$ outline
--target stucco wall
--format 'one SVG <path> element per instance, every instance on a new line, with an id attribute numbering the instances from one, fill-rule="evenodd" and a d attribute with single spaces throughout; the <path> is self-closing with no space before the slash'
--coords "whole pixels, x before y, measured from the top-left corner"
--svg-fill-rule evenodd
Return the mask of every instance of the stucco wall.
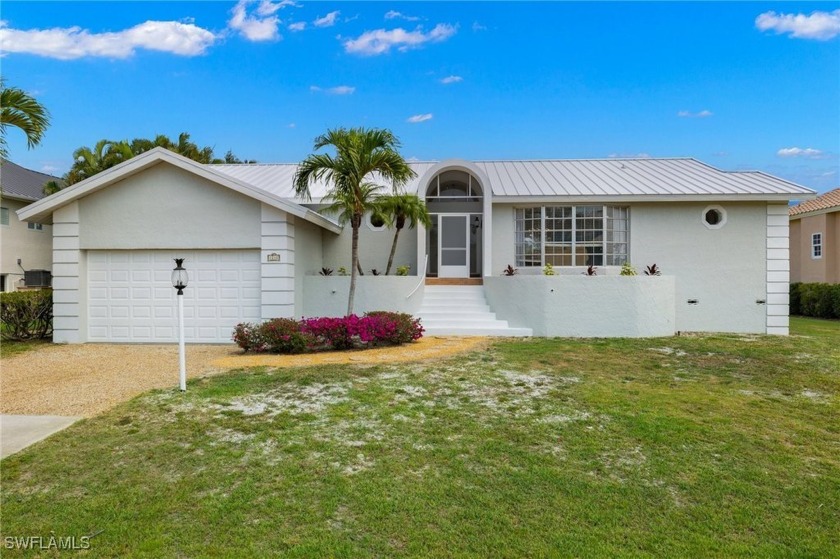
<path id="1" fill-rule="evenodd" d="M 512 327 L 530 327 L 535 336 L 590 337 L 649 337 L 674 335 L 675 329 L 675 282 L 673 277 L 613 277 L 601 276 L 589 277 L 578 276 L 536 276 L 486 277 L 484 284 L 487 300 L 499 319 L 507 320 Z"/>
<path id="2" fill-rule="evenodd" d="M 840 210 L 836 212 L 807 216 L 791 221 L 791 246 L 792 254 L 791 281 L 797 282 L 817 282 L 840 283 L 840 216 Z M 822 233 L 822 258 L 816 259 L 812 257 L 812 237 L 814 233 Z"/>
<path id="3" fill-rule="evenodd" d="M 371 269 L 376 268 L 380 273 L 385 273 L 394 235 L 394 229 L 386 228 L 380 231 L 374 231 L 369 227 L 365 217 L 360 228 L 359 245 L 360 263 L 365 274 L 369 274 Z M 351 260 L 352 230 L 347 223 L 339 235 L 323 235 L 323 263 L 308 272 L 317 272 L 322 266 L 333 269 L 336 273 L 340 267 L 345 267 L 349 273 Z M 417 272 L 417 230 L 406 227 L 401 231 L 391 273 L 395 273 L 396 267 L 404 265 L 411 266 L 410 274 L 414 276 Z M 318 207 L 312 207 L 317 211 L 321 211 Z"/>
<path id="4" fill-rule="evenodd" d="M 28 202 L 2 198 L 2 207 L 9 209 L 9 225 L 0 226 L 0 236 L 2 236 L 2 247 L 0 258 L 0 273 L 6 276 L 6 291 L 14 291 L 23 277 L 24 272 L 17 263 L 17 258 L 21 259 L 21 264 L 25 270 L 41 269 L 52 270 L 52 225 L 44 225 L 42 230 L 29 230 L 26 222 L 19 221 L 16 211 L 26 206 Z"/>
<path id="5" fill-rule="evenodd" d="M 260 248 L 261 222 L 261 207 L 259 202 L 165 163 L 159 164 L 79 200 L 80 229 L 80 245 L 82 249 L 180 248 L 211 249 Z"/>
<path id="6" fill-rule="evenodd" d="M 302 220 L 296 220 L 295 235 L 295 317 L 304 316 L 304 293 L 306 282 L 323 266 L 323 245 L 325 241 L 322 237 L 329 238 L 335 238 L 335 234 L 325 231 L 318 227 Z"/>
<path id="7" fill-rule="evenodd" d="M 766 301 L 768 274 L 768 205 L 764 203 L 741 203 L 721 204 L 728 216 L 725 225 L 718 229 L 707 229 L 702 220 L 703 211 L 709 203 L 650 203 L 646 204 L 630 204 L 630 262 L 641 272 L 645 266 L 656 263 L 664 274 L 675 277 L 676 330 L 685 331 L 723 331 L 764 333 L 767 327 L 766 308 L 760 301 Z M 493 275 L 499 275 L 507 264 L 514 264 L 514 204 L 496 204 L 493 208 L 493 260 L 496 264 Z M 580 275 L 581 267 L 573 268 L 556 268 L 558 275 Z M 615 275 L 621 271 L 619 267 L 599 267 L 599 276 Z M 520 275 L 541 274 L 540 268 L 520 268 Z M 697 300 L 697 304 L 689 304 L 688 299 Z"/>
<path id="8" fill-rule="evenodd" d="M 424 292 L 424 284 L 411 295 L 421 278 L 414 276 L 359 276 L 357 282 L 354 303 L 354 313 L 358 315 L 371 311 L 384 310 L 415 314 L 420 307 Z M 304 296 L 303 315 L 308 317 L 327 316 L 342 316 L 346 314 L 349 291 L 350 277 L 325 276 L 306 276 L 304 284 Z"/>

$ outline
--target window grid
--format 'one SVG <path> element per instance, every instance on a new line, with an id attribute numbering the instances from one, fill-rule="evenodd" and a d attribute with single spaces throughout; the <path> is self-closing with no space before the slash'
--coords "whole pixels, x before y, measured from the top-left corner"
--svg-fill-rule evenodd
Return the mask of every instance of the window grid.
<path id="1" fill-rule="evenodd" d="M 43 229 L 43 225 L 39 223 L 29 222 L 28 221 L 27 226 L 29 230 L 42 231 Z"/>
<path id="2" fill-rule="evenodd" d="M 515 208 L 515 261 L 517 266 L 530 267 L 542 266 L 549 263 L 555 266 L 622 265 L 629 260 L 629 208 L 610 206 L 541 206 L 543 207 Z"/>
<path id="3" fill-rule="evenodd" d="M 820 259 L 822 255 L 822 237 L 821 233 L 813 233 L 812 236 L 812 259 Z"/>
<path id="4" fill-rule="evenodd" d="M 5 207 L 1 207 L 3 208 L 0 208 L 0 224 L 5 225 L 9 225 L 9 209 Z"/>

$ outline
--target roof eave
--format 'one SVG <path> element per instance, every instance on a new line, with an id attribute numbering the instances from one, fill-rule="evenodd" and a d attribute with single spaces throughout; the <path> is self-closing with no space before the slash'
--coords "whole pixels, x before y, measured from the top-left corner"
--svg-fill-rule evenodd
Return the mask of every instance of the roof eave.
<path id="1" fill-rule="evenodd" d="M 707 194 L 697 195 L 693 194 L 653 195 L 636 194 L 626 195 L 568 195 L 562 194 L 533 196 L 493 194 L 493 203 L 564 202 L 617 202 L 621 203 L 642 202 L 737 202 L 741 201 L 750 202 L 788 202 L 793 199 L 802 200 L 815 198 L 815 194 L 788 193 L 784 194 Z"/>

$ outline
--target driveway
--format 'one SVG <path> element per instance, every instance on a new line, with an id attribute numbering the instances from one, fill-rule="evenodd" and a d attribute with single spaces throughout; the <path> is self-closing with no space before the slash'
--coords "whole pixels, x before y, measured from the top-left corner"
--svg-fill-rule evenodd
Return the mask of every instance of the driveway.
<path id="1" fill-rule="evenodd" d="M 71 345 L 48 345 L 29 352 L 2 359 L 0 374 L 2 393 L 0 400 L 0 414 L 78 417 L 91 417 L 103 412 L 117 404 L 152 389 L 178 386 L 178 345 L 143 345 L 75 344 Z M 240 348 L 232 345 L 187 345 L 187 373 L 189 379 L 224 371 L 220 367 L 212 365 L 211 361 L 241 353 Z"/>

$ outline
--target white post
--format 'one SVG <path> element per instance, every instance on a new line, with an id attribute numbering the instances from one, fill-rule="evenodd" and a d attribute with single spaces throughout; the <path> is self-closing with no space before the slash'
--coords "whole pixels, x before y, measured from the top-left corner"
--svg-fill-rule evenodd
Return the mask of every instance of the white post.
<path id="1" fill-rule="evenodd" d="M 179 361 L 180 383 L 180 391 L 186 391 L 186 376 L 185 353 L 184 317 L 183 304 L 183 294 L 177 295 L 178 303 L 179 336 Z"/>

